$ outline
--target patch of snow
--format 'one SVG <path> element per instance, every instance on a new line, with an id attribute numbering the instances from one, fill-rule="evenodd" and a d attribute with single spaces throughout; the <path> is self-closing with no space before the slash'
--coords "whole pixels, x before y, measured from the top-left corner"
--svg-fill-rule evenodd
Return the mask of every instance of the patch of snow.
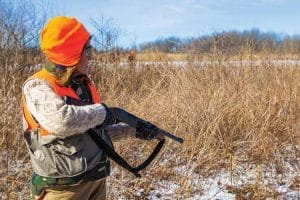
<path id="1" fill-rule="evenodd" d="M 300 198 L 300 191 L 294 191 L 289 188 L 290 184 L 292 180 L 295 176 L 299 175 L 299 171 L 290 168 L 291 166 L 287 164 L 287 170 L 285 170 L 285 174 L 280 176 L 276 175 L 276 168 L 268 168 L 265 166 L 261 166 L 261 169 L 258 169 L 252 165 L 248 164 L 237 166 L 233 173 L 224 169 L 208 177 L 204 177 L 200 175 L 195 173 L 191 174 L 187 173 L 189 178 L 188 182 L 194 188 L 195 194 L 193 195 L 189 194 L 189 199 L 194 200 L 201 200 L 208 199 L 215 200 L 219 199 L 230 200 L 234 200 L 236 197 L 236 195 L 225 189 L 227 185 L 233 186 L 239 188 L 245 185 L 250 184 L 255 184 L 257 180 L 258 173 L 263 173 L 264 177 L 260 180 L 260 184 L 270 185 L 274 186 L 271 188 L 278 193 L 280 199 L 289 199 L 291 200 Z M 162 181 L 161 184 L 156 183 L 156 187 L 151 191 L 148 198 L 152 200 L 161 199 L 171 199 L 178 198 L 178 194 L 176 195 L 176 191 L 180 186 L 175 183 L 171 181 Z M 179 166 L 174 169 L 179 174 L 183 174 L 187 172 L 187 170 L 192 168 L 185 166 Z M 196 191 L 198 186 L 198 192 Z"/>
<path id="2" fill-rule="evenodd" d="M 163 181 L 157 182 L 153 185 L 154 190 L 153 188 L 152 192 L 151 190 L 148 198 L 151 200 L 155 200 L 160 199 L 163 197 L 163 199 L 176 199 L 176 191 L 180 186 L 177 184 L 173 182 L 165 180 L 161 180 Z"/>
<path id="3" fill-rule="evenodd" d="M 220 64 L 226 66 L 230 66 L 234 67 L 245 66 L 243 67 L 250 66 L 298 66 L 300 65 L 300 61 L 298 60 L 278 60 L 274 59 L 275 60 L 245 60 L 239 61 L 241 60 L 221 61 L 222 62 L 216 61 L 208 61 L 210 60 L 202 61 L 161 61 L 163 62 L 155 61 L 137 61 L 136 64 L 137 67 L 142 66 L 160 66 L 160 65 L 176 67 L 184 67 L 190 64 L 200 67 L 203 67 L 215 64 Z M 124 67 L 128 67 L 129 66 L 128 62 L 110 63 L 103 63 L 95 61 L 90 64 L 91 66 L 95 65 L 103 65 L 107 67 L 118 66 Z"/>

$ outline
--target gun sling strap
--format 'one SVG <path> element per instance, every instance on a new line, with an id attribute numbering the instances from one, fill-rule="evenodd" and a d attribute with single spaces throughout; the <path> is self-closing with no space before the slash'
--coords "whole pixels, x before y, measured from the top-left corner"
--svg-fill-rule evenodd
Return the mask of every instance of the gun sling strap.
<path id="1" fill-rule="evenodd" d="M 133 167 L 126 162 L 114 149 L 105 142 L 102 138 L 98 136 L 97 132 L 96 132 L 92 129 L 88 130 L 88 132 L 91 137 L 98 146 L 100 148 L 113 160 L 118 164 L 132 173 L 137 177 L 141 177 L 141 174 L 140 176 L 139 171 L 147 167 L 153 160 L 157 155 L 162 148 L 165 142 L 165 139 L 160 140 L 158 144 L 156 146 L 153 151 L 150 155 L 143 163 L 136 167 Z"/>

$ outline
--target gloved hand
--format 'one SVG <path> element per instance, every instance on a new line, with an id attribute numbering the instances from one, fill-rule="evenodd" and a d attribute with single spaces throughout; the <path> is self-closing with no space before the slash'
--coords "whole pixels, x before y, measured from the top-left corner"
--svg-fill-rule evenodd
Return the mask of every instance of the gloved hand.
<path id="1" fill-rule="evenodd" d="M 158 130 L 158 128 L 154 125 L 148 122 L 139 121 L 137 124 L 136 131 L 136 137 L 142 139 L 146 140 L 150 140 L 156 137 Z"/>
<path id="2" fill-rule="evenodd" d="M 106 115 L 105 119 L 102 124 L 102 126 L 105 125 L 110 125 L 118 123 L 118 121 L 116 117 L 115 117 L 111 111 L 106 105 L 107 104 L 102 103 L 102 105 L 106 110 Z"/>

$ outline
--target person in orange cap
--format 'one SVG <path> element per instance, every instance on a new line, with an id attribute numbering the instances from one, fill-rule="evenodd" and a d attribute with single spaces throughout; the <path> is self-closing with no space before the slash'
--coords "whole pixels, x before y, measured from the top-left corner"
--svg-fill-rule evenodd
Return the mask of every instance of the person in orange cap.
<path id="1" fill-rule="evenodd" d="M 24 126 L 24 137 L 30 155 L 33 171 L 31 183 L 31 199 L 106 199 L 105 178 L 110 174 L 110 163 L 108 157 L 104 151 L 98 147 L 87 132 L 91 127 L 98 131 L 97 127 L 106 127 L 116 123 L 116 119 L 107 106 L 100 102 L 100 97 L 93 84 L 88 77 L 88 67 L 89 61 L 92 57 L 92 48 L 90 42 L 91 36 L 82 24 L 74 18 L 58 16 L 51 19 L 41 31 L 40 40 L 40 48 L 48 60 L 43 69 L 34 74 L 25 81 L 22 92 L 22 106 Z M 108 144 L 112 146 L 111 140 L 134 136 L 137 131 L 125 124 L 120 124 L 110 131 L 99 131 L 98 135 Z"/>

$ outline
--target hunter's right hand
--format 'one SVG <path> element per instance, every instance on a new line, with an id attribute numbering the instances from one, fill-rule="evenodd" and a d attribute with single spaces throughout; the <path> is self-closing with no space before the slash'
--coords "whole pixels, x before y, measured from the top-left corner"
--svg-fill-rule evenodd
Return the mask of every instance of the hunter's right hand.
<path id="1" fill-rule="evenodd" d="M 106 106 L 106 104 L 102 103 L 103 108 L 104 107 L 106 111 L 106 115 L 105 119 L 102 124 L 103 125 L 110 125 L 118 123 L 118 120 L 117 119 L 113 114 L 109 108 L 109 107 Z"/>

